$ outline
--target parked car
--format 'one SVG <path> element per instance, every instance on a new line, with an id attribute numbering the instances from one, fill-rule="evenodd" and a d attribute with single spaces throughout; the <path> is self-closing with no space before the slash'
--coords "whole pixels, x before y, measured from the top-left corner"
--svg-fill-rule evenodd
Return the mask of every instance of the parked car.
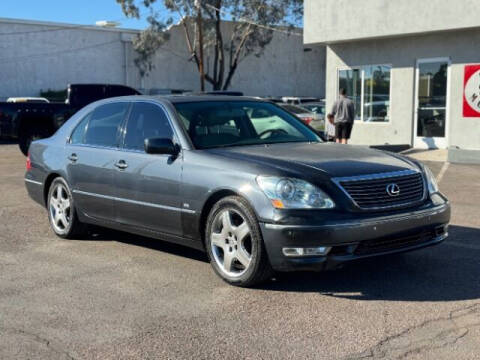
<path id="1" fill-rule="evenodd" d="M 200 96 L 209 95 L 214 95 L 219 96 L 217 95 L 226 96 L 244 96 L 243 92 L 238 91 L 224 90 L 212 90 L 214 91 L 196 92 L 187 92 L 183 94 L 188 96 L 195 95 Z"/>
<path id="2" fill-rule="evenodd" d="M 179 95 L 192 92 L 191 91 L 191 90 L 184 89 L 160 88 L 155 88 L 143 89 L 143 88 L 138 90 L 144 95 Z"/>
<path id="3" fill-rule="evenodd" d="M 320 101 L 304 103 L 300 106 L 316 114 L 319 118 L 324 119 L 325 119 L 326 109 L 326 104 L 325 100 L 320 100 Z"/>
<path id="4" fill-rule="evenodd" d="M 305 124 L 310 126 L 318 131 L 324 131 L 325 125 L 325 121 L 323 116 L 319 114 L 316 114 L 302 106 L 300 106 L 289 104 L 279 104 L 281 107 L 290 112 L 302 120 Z"/>
<path id="5" fill-rule="evenodd" d="M 49 100 L 43 97 L 10 97 L 5 101 L 8 103 L 49 103 Z"/>
<path id="6" fill-rule="evenodd" d="M 67 99 L 63 102 L 55 103 L 33 102 L 29 101 L 25 102 L 8 102 L 0 103 L 0 137 L 6 137 L 14 139 L 18 139 L 20 149 L 26 156 L 30 144 L 33 140 L 47 137 L 51 135 L 67 120 L 76 112 L 86 105 L 95 101 L 106 98 L 127 95 L 135 95 L 140 94 L 137 90 L 123 85 L 95 84 L 73 84 L 68 86 L 67 95 Z"/>
<path id="7" fill-rule="evenodd" d="M 282 97 L 258 97 L 258 99 L 261 99 L 269 101 L 275 103 L 281 103 L 283 102 Z"/>
<path id="8" fill-rule="evenodd" d="M 313 97 L 300 97 L 284 96 L 283 98 L 282 96 L 282 101 L 286 103 L 293 104 L 303 104 L 309 102 L 316 102 L 320 100 L 319 98 Z"/>
<path id="9" fill-rule="evenodd" d="M 90 105 L 78 112 L 50 138 L 32 142 L 25 177 L 26 188 L 33 199 L 47 208 L 48 217 L 54 233 L 63 238 L 80 237 L 87 224 L 100 225 L 177 243 L 206 251 L 215 272 L 228 283 L 249 287 L 268 278 L 273 271 L 318 270 L 333 268 L 352 260 L 422 248 L 440 243 L 446 238 L 450 214 L 450 203 L 439 191 L 434 177 L 428 168 L 417 161 L 398 155 L 358 146 L 324 143 L 314 131 L 282 108 L 272 103 L 243 97 L 215 96 L 140 97 L 136 96 L 103 100 Z M 253 115 L 260 112 L 276 120 L 271 126 L 258 133 Z"/>

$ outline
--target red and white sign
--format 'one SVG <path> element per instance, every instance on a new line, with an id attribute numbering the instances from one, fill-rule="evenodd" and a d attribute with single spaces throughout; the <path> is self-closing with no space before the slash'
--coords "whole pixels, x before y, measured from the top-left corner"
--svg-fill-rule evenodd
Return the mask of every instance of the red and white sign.
<path id="1" fill-rule="evenodd" d="M 463 110 L 463 117 L 480 117 L 480 64 L 475 65 L 469 65 L 465 66 L 464 85 Z"/>

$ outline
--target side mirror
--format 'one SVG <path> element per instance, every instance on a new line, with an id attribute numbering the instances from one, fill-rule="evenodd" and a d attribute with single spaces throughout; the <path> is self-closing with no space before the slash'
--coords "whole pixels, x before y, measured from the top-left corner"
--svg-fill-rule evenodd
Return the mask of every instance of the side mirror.
<path id="1" fill-rule="evenodd" d="M 177 155 L 179 152 L 179 146 L 173 143 L 172 139 L 166 138 L 146 138 L 144 144 L 145 152 L 149 154 L 158 154 Z"/>

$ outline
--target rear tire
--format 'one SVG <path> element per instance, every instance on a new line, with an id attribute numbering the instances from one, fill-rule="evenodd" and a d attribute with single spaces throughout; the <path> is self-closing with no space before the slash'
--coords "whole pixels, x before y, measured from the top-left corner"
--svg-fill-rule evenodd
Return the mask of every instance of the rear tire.
<path id="1" fill-rule="evenodd" d="M 211 264 L 215 272 L 225 281 L 230 284 L 243 287 L 250 287 L 268 279 L 274 274 L 269 262 L 258 222 L 254 213 L 246 200 L 237 196 L 230 196 L 222 199 L 214 205 L 207 219 L 205 238 L 206 249 Z"/>
<path id="2" fill-rule="evenodd" d="M 86 232 L 86 226 L 79 221 L 76 213 L 74 201 L 69 187 L 66 181 L 61 177 L 57 177 L 52 182 L 50 186 L 47 201 L 47 208 L 50 225 L 54 233 L 61 238 L 69 239 L 73 239 Z"/>

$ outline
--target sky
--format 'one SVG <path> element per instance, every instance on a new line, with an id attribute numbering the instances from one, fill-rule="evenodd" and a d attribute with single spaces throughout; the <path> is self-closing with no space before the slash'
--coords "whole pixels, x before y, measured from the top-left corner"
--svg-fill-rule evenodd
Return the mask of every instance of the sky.
<path id="1" fill-rule="evenodd" d="M 115 0 L 16 0 L 0 0 L 0 17 L 7 18 L 15 18 L 20 19 L 59 22 L 86 25 L 94 25 L 96 21 L 101 20 L 117 21 L 121 23 L 120 27 L 127 28 L 142 29 L 146 27 L 146 20 L 141 20 L 125 19 L 120 6 Z"/>

